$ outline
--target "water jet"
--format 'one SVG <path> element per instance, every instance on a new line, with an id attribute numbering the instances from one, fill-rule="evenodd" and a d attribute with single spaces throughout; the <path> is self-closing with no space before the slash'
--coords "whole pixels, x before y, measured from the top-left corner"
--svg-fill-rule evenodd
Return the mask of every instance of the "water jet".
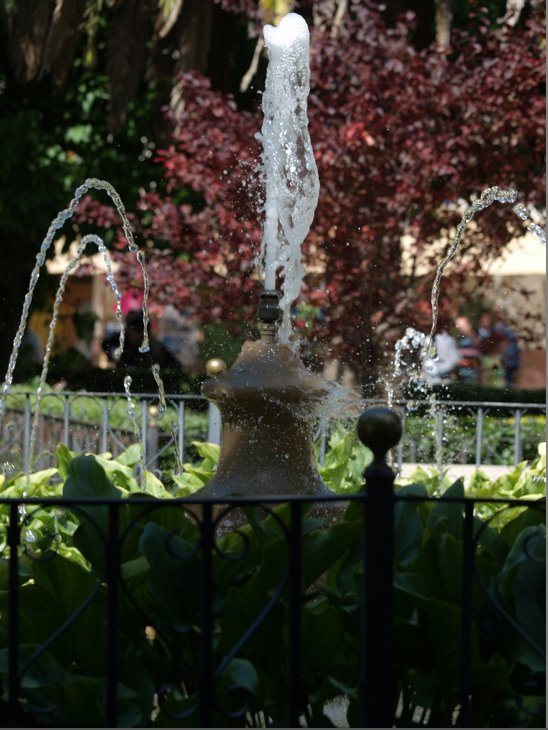
<path id="1" fill-rule="evenodd" d="M 275 27 L 266 25 L 264 32 L 269 61 L 263 101 L 264 121 L 259 137 L 263 145 L 263 168 L 265 179 L 265 217 L 262 248 L 265 282 L 258 309 L 259 340 L 245 342 L 239 356 L 229 371 L 205 383 L 201 393 L 217 406 L 222 416 L 221 455 L 216 475 L 200 492 L 201 496 L 219 498 L 233 494 L 251 495 L 328 494 L 329 490 L 317 473 L 313 451 L 314 428 L 326 398 L 334 386 L 319 375 L 307 370 L 296 353 L 291 337 L 290 308 L 299 294 L 304 271 L 301 261 L 301 245 L 311 225 L 319 194 L 319 179 L 308 132 L 307 99 L 309 89 L 308 28 L 302 16 L 290 13 Z M 283 279 L 280 293 L 275 289 L 278 276 Z"/>

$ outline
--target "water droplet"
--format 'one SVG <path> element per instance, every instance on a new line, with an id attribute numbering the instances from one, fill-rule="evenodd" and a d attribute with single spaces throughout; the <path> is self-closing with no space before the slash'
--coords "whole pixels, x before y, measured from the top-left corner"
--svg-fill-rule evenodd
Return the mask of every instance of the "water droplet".
<path id="1" fill-rule="evenodd" d="M 535 223 L 531 223 L 527 228 L 528 231 L 537 237 L 544 246 L 546 246 L 546 234 L 545 230 Z"/>
<path id="2" fill-rule="evenodd" d="M 514 213 L 520 218 L 525 221 L 529 218 L 529 213 L 526 207 L 521 203 L 517 203 L 513 208 Z"/>

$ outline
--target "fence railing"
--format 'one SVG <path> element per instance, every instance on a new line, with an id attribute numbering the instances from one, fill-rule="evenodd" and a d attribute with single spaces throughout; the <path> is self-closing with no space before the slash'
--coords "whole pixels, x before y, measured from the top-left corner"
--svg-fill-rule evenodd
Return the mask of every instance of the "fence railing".
<path id="1" fill-rule="evenodd" d="M 115 456 L 136 441 L 141 444 L 144 464 L 150 469 L 176 468 L 188 460 L 190 443 L 195 440 L 218 442 L 220 431 L 219 412 L 200 395 L 168 395 L 166 399 L 167 411 L 159 417 L 157 393 L 132 396 L 135 407 L 134 417 L 129 418 L 127 398 L 122 394 L 93 394 L 61 392 L 44 394 L 41 399 L 40 414 L 34 427 L 36 436 L 32 456 L 31 447 L 36 397 L 32 392 L 9 395 L 7 412 L 0 435 L 0 460 L 19 469 L 44 468 L 54 463 L 54 452 L 58 443 L 64 443 L 74 451 L 96 453 L 109 451 Z M 392 406 L 401 416 L 404 434 L 394 454 L 393 463 L 399 470 L 406 463 L 436 464 L 514 465 L 524 459 L 534 458 L 538 442 L 545 440 L 546 406 L 542 404 L 520 404 L 455 401 L 395 401 Z M 328 443 L 330 425 L 317 434 L 318 459 L 323 463 Z"/>
<path id="2" fill-rule="evenodd" d="M 470 499 L 461 495 L 436 498 L 414 492 L 392 491 L 394 476 L 383 460 L 383 446 L 366 472 L 364 493 L 342 497 L 227 497 L 220 502 L 195 498 L 164 500 L 111 497 L 89 457 L 83 457 L 67 482 L 63 499 L 0 499 L 4 591 L 0 611 L 0 670 L 4 726 L 52 725 L 57 726 L 231 726 L 317 726 L 319 707 L 327 713 L 334 686 L 343 723 L 357 727 L 428 726 L 477 726 L 478 714 L 496 710 L 497 700 L 504 704 L 509 724 L 530 695 L 542 693 L 544 645 L 531 637 L 532 603 L 521 617 L 503 591 L 513 590 L 502 567 L 494 582 L 487 584 L 489 563 L 503 549 L 488 526 L 506 510 L 521 510 L 521 515 L 543 514 L 545 503 L 528 500 Z M 431 506 L 427 527 L 433 541 L 430 567 L 418 561 L 441 595 L 420 594 L 405 569 L 410 563 L 413 533 L 418 551 L 425 539 L 416 522 L 422 509 Z M 511 569 L 525 563 L 537 569 L 543 560 L 533 540 L 537 518 L 519 517 L 525 540 L 512 545 Z M 506 688 L 502 654 L 518 641 L 526 645 L 529 668 L 522 665 L 519 685 Z M 537 590 L 532 572 L 524 572 L 522 590 Z M 91 484 L 100 497 L 82 497 Z M 440 723 L 440 697 L 448 725 Z M 432 704 L 424 686 L 432 682 Z"/>

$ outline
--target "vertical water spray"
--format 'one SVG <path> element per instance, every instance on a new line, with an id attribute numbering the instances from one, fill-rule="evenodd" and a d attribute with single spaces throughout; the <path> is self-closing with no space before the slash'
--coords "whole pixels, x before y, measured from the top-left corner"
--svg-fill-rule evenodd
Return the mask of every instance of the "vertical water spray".
<path id="1" fill-rule="evenodd" d="M 291 13 L 283 18 L 277 27 L 265 25 L 264 36 L 269 56 L 269 61 L 262 104 L 264 118 L 261 133 L 257 135 L 263 146 L 262 160 L 265 179 L 265 217 L 261 252 L 265 273 L 264 289 L 275 290 L 277 273 L 283 278 L 281 300 L 282 320 L 278 335 L 280 342 L 288 342 L 291 334 L 290 308 L 300 293 L 304 270 L 301 260 L 301 246 L 311 226 L 319 195 L 319 179 L 308 130 L 307 103 L 310 84 L 309 55 L 309 30 L 302 16 Z"/>

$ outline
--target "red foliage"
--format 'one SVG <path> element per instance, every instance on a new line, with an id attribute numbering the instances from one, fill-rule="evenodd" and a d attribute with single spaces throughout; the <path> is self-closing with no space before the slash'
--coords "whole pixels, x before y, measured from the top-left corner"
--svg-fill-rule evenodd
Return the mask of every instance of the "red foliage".
<path id="1" fill-rule="evenodd" d="M 312 30 L 310 131 L 320 175 L 321 193 L 314 224 L 303 250 L 309 264 L 320 258 L 326 271 L 324 277 L 310 277 L 302 296 L 308 301 L 321 306 L 324 316 L 315 323 L 315 335 L 338 351 L 363 375 L 374 364 L 389 337 L 400 336 L 407 325 L 429 327 L 429 292 L 437 260 L 432 259 L 432 276 L 420 278 L 400 273 L 401 235 L 409 232 L 417 239 L 416 249 L 426 253 L 441 231 L 460 220 L 453 204 L 494 184 L 518 188 L 526 205 L 542 206 L 544 198 L 544 58 L 541 24 L 530 23 L 522 29 L 480 27 L 473 36 L 455 32 L 450 58 L 432 49 L 417 51 L 409 43 L 405 24 L 387 30 L 378 12 L 364 4 L 355 6 L 335 38 L 320 29 Z M 155 299 L 173 302 L 203 320 L 253 321 L 258 285 L 254 265 L 261 235 L 258 163 L 260 150 L 254 136 L 261 126 L 261 114 L 238 110 L 233 100 L 210 89 L 207 80 L 190 74 L 184 78 L 184 111 L 173 122 L 172 144 L 157 157 L 164 168 L 169 194 L 163 199 L 152 191 L 143 195 L 138 209 L 143 235 L 158 248 L 150 257 Z M 487 211 L 477 218 L 478 228 L 466 238 L 465 247 L 477 253 L 477 261 L 503 246 L 522 225 L 507 208 Z M 460 289 L 471 268 L 455 261 L 444 291 Z"/>

